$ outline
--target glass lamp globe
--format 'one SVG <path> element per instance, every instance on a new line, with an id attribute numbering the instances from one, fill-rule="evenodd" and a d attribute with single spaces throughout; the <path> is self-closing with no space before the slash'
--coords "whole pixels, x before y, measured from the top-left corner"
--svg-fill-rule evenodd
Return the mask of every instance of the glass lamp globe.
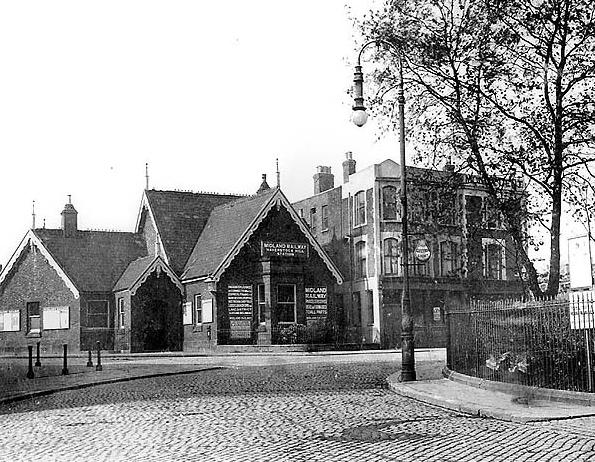
<path id="1" fill-rule="evenodd" d="M 352 120 L 355 125 L 359 127 L 362 127 L 367 121 L 368 116 L 365 110 L 363 109 L 358 109 L 353 112 Z"/>

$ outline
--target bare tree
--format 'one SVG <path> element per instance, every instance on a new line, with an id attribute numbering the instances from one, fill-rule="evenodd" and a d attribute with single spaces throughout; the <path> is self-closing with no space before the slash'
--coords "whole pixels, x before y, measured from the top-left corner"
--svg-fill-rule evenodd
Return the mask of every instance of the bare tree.
<path id="1" fill-rule="evenodd" d="M 561 215 L 564 201 L 575 206 L 581 199 L 580 188 L 593 187 L 595 100 L 595 4 L 590 0 L 387 0 L 382 8 L 370 12 L 358 21 L 363 41 L 378 38 L 391 43 L 402 51 L 406 76 L 409 122 L 408 137 L 414 140 L 420 157 L 428 163 L 442 163 L 450 157 L 461 172 L 469 172 L 478 176 L 491 199 L 504 216 L 506 226 L 514 240 L 520 264 L 525 268 L 529 289 L 536 295 L 555 295 L 559 288 Z M 528 246 L 542 245 L 526 231 L 541 226 L 549 235 L 549 278 L 545 291 L 539 286 L 537 271 L 528 254 Z M 396 83 L 396 69 L 391 56 L 379 45 L 375 55 L 368 58 L 378 63 L 373 74 L 380 95 Z M 385 122 L 385 129 L 395 129 L 391 122 L 392 104 L 385 99 L 372 105 Z M 520 184 L 518 178 L 523 178 L 521 191 L 510 195 L 510 188 L 502 186 L 504 180 L 518 180 L 509 184 Z"/>

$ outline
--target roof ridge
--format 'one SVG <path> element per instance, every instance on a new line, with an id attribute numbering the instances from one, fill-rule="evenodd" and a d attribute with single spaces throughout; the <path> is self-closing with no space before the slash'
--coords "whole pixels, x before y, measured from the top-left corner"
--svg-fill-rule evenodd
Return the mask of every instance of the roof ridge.
<path id="1" fill-rule="evenodd" d="M 148 190 L 149 191 L 171 193 L 181 193 L 197 195 L 207 195 L 228 197 L 231 196 L 245 197 L 249 196 L 248 194 L 234 193 L 224 193 L 209 191 L 200 191 L 177 189 L 157 189 L 153 188 Z"/>
<path id="2" fill-rule="evenodd" d="M 98 233 L 96 232 L 106 233 L 129 234 L 135 235 L 140 234 L 133 231 L 128 231 L 113 229 L 89 228 L 91 229 L 77 229 L 77 232 L 82 233 L 87 233 L 91 232 Z M 39 227 L 34 229 L 34 231 L 40 231 L 63 232 L 62 228 L 57 228 Z"/>
<path id="3" fill-rule="evenodd" d="M 275 188 L 270 188 L 272 189 L 259 193 L 261 194 L 254 194 L 240 197 L 235 200 L 221 204 L 213 208 L 213 211 L 219 209 L 226 208 L 230 208 L 247 201 L 269 195 L 271 195 L 278 190 Z"/>

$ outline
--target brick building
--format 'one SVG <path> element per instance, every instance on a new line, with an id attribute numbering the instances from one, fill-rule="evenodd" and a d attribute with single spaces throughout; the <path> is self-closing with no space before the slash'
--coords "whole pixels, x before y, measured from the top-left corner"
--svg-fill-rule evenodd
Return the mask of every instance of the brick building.
<path id="1" fill-rule="evenodd" d="M 442 171 L 408 167 L 408 191 L 410 247 L 409 258 L 411 297 L 417 346 L 442 346 L 444 342 L 444 309 L 459 305 L 466 297 L 488 294 L 492 297 L 503 297 L 520 293 L 522 289 L 513 241 L 503 227 L 500 217 L 490 206 L 487 194 L 471 176 L 455 174 L 449 167 Z M 352 153 L 348 153 L 343 165 L 343 183 L 335 187 L 330 167 L 319 167 L 314 177 L 314 195 L 292 204 L 345 276 L 345 283 L 337 290 L 342 292 L 346 327 L 365 343 L 380 343 L 384 348 L 400 345 L 401 296 L 402 280 L 400 191 L 400 166 L 390 159 L 357 172 Z M 427 261 L 421 261 L 414 257 L 415 248 L 426 250 Z"/>
<path id="2" fill-rule="evenodd" d="M 70 202 L 63 208 L 61 229 L 34 228 L 28 231 L 0 276 L 0 353 L 21 352 L 39 340 L 44 351 L 57 353 L 65 342 L 74 351 L 88 350 L 99 340 L 103 349 L 117 351 L 191 351 L 223 344 L 261 344 L 294 343 L 305 340 L 324 342 L 335 324 L 336 312 L 334 288 L 343 281 L 337 268 L 296 213 L 279 188 L 269 189 L 265 178 L 257 195 L 245 197 L 230 195 L 148 190 L 143 193 L 135 233 L 79 230 L 77 224 L 78 213 Z"/>

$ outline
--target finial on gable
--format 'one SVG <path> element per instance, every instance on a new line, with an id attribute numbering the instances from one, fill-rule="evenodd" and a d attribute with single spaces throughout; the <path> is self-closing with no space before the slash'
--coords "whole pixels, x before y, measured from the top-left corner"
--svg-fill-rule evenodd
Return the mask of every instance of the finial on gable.
<path id="1" fill-rule="evenodd" d="M 33 200 L 32 203 L 32 229 L 35 229 L 36 223 L 35 205 L 35 200 Z"/>
<path id="2" fill-rule="evenodd" d="M 277 188 L 280 188 L 280 177 L 279 164 L 279 160 L 280 159 L 276 158 L 276 174 L 277 184 Z"/>
<path id="3" fill-rule="evenodd" d="M 146 181 L 145 190 L 148 190 L 149 188 L 149 176 L 148 163 L 145 163 L 145 177 Z"/>

